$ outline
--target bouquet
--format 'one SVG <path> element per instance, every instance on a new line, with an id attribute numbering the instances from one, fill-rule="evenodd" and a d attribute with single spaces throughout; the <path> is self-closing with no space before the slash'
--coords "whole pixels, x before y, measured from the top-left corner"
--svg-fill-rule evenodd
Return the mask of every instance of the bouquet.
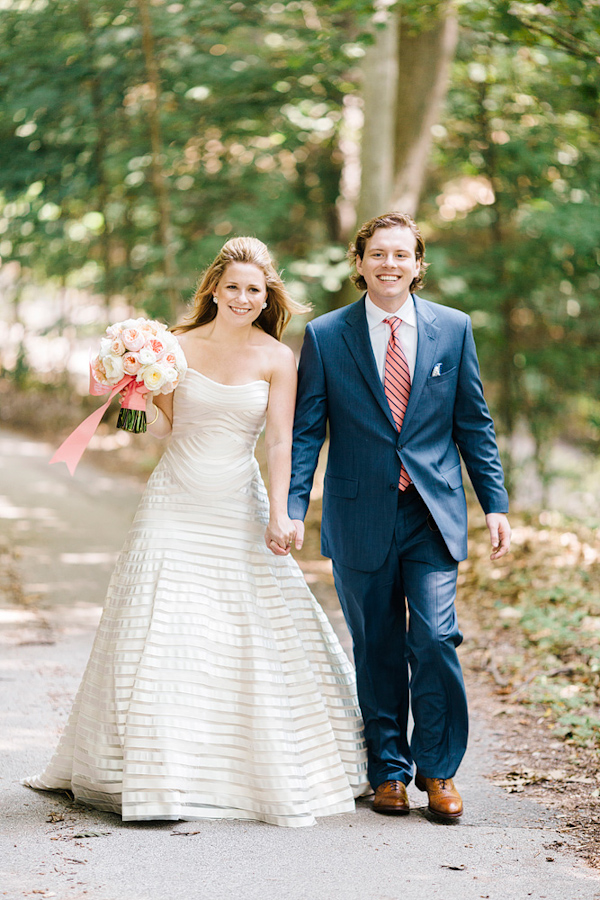
<path id="1" fill-rule="evenodd" d="M 99 353 L 90 363 L 90 393 L 94 395 L 109 394 L 105 403 L 85 419 L 66 439 L 51 458 L 50 463 L 65 462 L 72 475 L 101 420 L 115 394 L 121 393 L 121 407 L 117 427 L 137 433 L 146 431 L 145 398 L 146 393 L 163 394 L 172 392 L 187 372 L 187 361 L 177 339 L 167 331 L 167 326 L 152 320 L 137 318 L 110 325 L 101 341 Z"/>
<path id="2" fill-rule="evenodd" d="M 101 339 L 99 354 L 91 361 L 90 392 L 94 394 L 105 393 L 121 384 L 121 406 L 117 427 L 135 433 L 146 432 L 145 397 L 146 393 L 165 394 L 172 392 L 186 372 L 187 362 L 177 339 L 167 331 L 167 326 L 156 321 L 139 318 L 123 321 L 107 327 L 106 336 Z"/>

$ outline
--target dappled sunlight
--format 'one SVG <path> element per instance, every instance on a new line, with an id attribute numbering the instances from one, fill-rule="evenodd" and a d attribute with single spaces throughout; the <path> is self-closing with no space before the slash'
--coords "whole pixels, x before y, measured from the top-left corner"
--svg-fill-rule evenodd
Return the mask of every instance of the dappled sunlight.
<path id="1" fill-rule="evenodd" d="M 40 458 L 49 457 L 53 451 L 51 445 L 47 443 L 35 440 L 29 440 L 22 438 L 2 436 L 0 439 L 0 465 L 6 465 L 7 461 L 6 457 L 11 455 L 15 456 L 32 458 L 33 457 Z"/>
<path id="2" fill-rule="evenodd" d="M 34 519 L 47 524 L 53 524 L 56 520 L 56 514 L 54 510 L 44 507 L 21 507 L 15 506 L 6 496 L 0 496 L 0 519 Z"/>
<path id="3" fill-rule="evenodd" d="M 80 553 L 62 553 L 59 557 L 59 562 L 68 565 L 103 565 L 115 562 L 118 556 L 118 552 L 82 552 Z"/>
<path id="4" fill-rule="evenodd" d="M 5 625 L 24 625 L 37 624 L 38 619 L 37 613 L 26 609 L 14 608 L 9 609 L 0 609 L 0 626 Z"/>
<path id="5" fill-rule="evenodd" d="M 89 445 L 89 450 L 108 451 L 112 451 L 120 448 L 129 446 L 132 442 L 131 434 L 123 430 L 117 430 L 111 434 L 95 434 L 92 438 Z"/>
<path id="6" fill-rule="evenodd" d="M 514 528 L 512 534 L 512 542 L 515 547 L 521 547 L 533 544 L 545 544 L 552 543 L 556 546 L 564 548 L 563 552 L 553 558 L 552 563 L 558 569 L 566 567 L 579 566 L 586 568 L 596 564 L 600 559 L 600 532 L 591 532 L 591 536 L 595 541 L 595 546 L 589 541 L 584 539 L 579 535 L 571 531 L 562 530 L 560 526 L 562 519 L 560 513 L 546 511 L 539 514 L 539 521 L 542 528 L 531 525 L 520 525 Z"/>
<path id="7" fill-rule="evenodd" d="M 68 497 L 70 488 L 68 482 L 58 480 L 54 478 L 42 479 L 30 482 L 31 489 L 40 496 L 49 497 Z"/>

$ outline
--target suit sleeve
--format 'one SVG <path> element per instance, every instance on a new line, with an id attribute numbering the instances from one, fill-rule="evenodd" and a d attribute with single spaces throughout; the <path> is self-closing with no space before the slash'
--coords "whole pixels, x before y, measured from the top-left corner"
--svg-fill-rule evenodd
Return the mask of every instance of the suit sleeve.
<path id="1" fill-rule="evenodd" d="M 468 318 L 466 323 L 454 413 L 453 435 L 484 513 L 508 513 L 508 495 L 504 486 L 504 476 L 497 445 L 493 422 L 484 397 L 471 322 Z"/>
<path id="2" fill-rule="evenodd" d="M 321 448 L 326 437 L 327 409 L 326 378 L 320 351 L 312 323 L 309 323 L 306 329 L 300 360 L 298 374 L 298 386 L 293 437 L 292 464 L 292 472 L 288 502 L 288 513 L 290 518 L 303 520 L 308 509 L 311 490 Z"/>

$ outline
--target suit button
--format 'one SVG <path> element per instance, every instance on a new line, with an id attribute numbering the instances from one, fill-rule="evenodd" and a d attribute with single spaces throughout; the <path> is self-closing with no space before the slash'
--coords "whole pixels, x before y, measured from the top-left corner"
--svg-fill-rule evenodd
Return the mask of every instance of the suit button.
<path id="1" fill-rule="evenodd" d="M 398 485 L 396 484 L 390 484 L 389 486 L 389 490 L 391 491 L 395 491 L 398 489 Z"/>

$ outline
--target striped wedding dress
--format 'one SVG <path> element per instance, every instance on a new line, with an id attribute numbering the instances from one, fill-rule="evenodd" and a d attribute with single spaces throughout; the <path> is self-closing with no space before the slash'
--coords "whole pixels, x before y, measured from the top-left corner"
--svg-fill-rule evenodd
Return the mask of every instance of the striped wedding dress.
<path id="1" fill-rule="evenodd" d="M 174 426 L 169 446 L 150 479 L 114 573 L 91 656 L 60 744 L 44 773 L 23 781 L 30 787 L 45 790 L 71 790 L 79 802 L 122 815 L 123 820 L 238 818 L 289 826 L 314 825 L 314 817 L 353 811 L 355 798 L 366 789 L 366 754 L 353 670 L 293 558 L 272 556 L 262 540 L 268 516 L 268 501 L 253 450 L 264 421 L 270 386 L 264 380 L 236 386 L 219 384 L 191 368 L 174 396 Z"/>

